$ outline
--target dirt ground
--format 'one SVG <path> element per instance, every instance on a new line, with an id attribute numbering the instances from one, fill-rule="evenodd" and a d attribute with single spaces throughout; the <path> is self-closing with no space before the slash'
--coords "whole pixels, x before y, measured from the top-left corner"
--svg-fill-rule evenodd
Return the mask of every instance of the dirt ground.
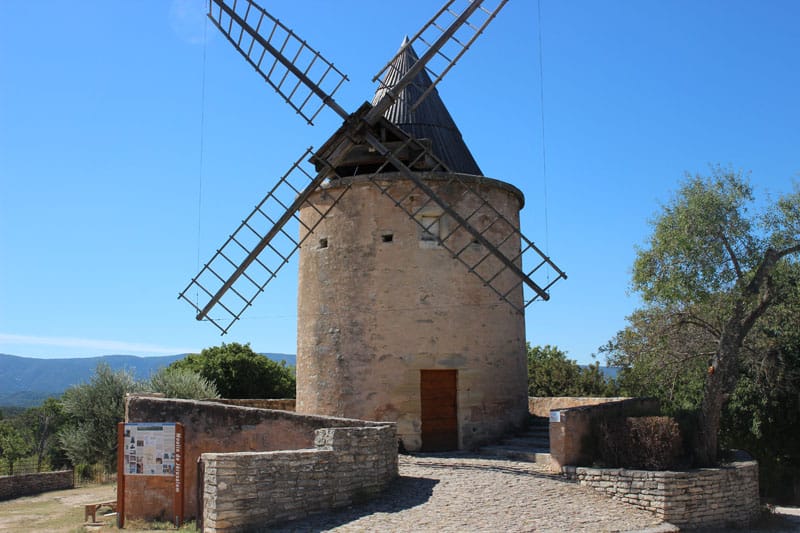
<path id="1" fill-rule="evenodd" d="M 52 532 L 74 532 L 81 531 L 84 524 L 84 504 L 94 503 L 116 499 L 116 485 L 91 485 L 74 489 L 57 491 L 0 502 L 0 531 L 17 532 L 47 531 Z"/>
<path id="2" fill-rule="evenodd" d="M 84 520 L 84 506 L 88 504 L 116 500 L 116 484 L 106 484 L 104 485 L 90 485 L 68 490 L 57 491 L 0 502 L 0 531 L 14 533 L 46 532 L 51 533 L 79 533 L 120 531 L 116 528 L 116 515 L 112 513 L 107 514 L 108 508 L 101 509 L 96 516 L 97 521 L 96 525 L 87 525 Z M 131 523 L 126 523 L 125 530 L 143 532 L 169 529 L 176 530 L 171 525 L 165 524 L 157 530 L 146 528 L 154 525 Z M 190 531 L 194 528 L 190 527 L 181 531 Z"/>

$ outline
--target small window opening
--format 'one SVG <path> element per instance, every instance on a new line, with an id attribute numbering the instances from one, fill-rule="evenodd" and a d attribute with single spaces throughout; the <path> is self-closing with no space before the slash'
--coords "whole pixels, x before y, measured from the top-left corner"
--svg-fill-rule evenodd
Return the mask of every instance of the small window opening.
<path id="1" fill-rule="evenodd" d="M 327 248 L 328 246 L 328 239 L 326 238 L 321 238 L 319 241 L 319 248 L 322 249 Z"/>
<path id="2" fill-rule="evenodd" d="M 436 242 L 439 236 L 440 232 L 439 224 L 440 218 L 439 216 L 422 215 L 421 220 L 423 230 L 420 239 L 423 241 L 432 242 Z"/>
<path id="3" fill-rule="evenodd" d="M 389 233 L 390 234 L 383 234 L 381 238 L 382 240 L 382 242 L 386 243 L 393 242 L 393 234 Z"/>

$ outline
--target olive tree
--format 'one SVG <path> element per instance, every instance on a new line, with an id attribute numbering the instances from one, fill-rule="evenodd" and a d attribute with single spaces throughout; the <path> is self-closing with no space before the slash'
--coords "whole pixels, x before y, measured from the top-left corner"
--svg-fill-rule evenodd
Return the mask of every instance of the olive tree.
<path id="1" fill-rule="evenodd" d="M 62 405 L 66 423 L 59 433 L 59 440 L 66 454 L 74 465 L 102 463 L 109 472 L 116 468 L 117 424 L 123 420 L 125 394 L 140 391 L 142 385 L 136 381 L 132 373 L 125 370 L 113 371 L 107 363 L 99 363 L 88 382 L 68 388 L 62 396 Z"/>
<path id="2" fill-rule="evenodd" d="M 697 329 L 713 339 L 707 354 L 707 363 L 694 448 L 696 463 L 701 466 L 716 463 L 721 413 L 725 402 L 736 386 L 740 375 L 740 352 L 748 337 L 768 310 L 781 303 L 786 296 L 786 291 L 777 290 L 778 282 L 800 254 L 800 187 L 767 205 L 759 212 L 755 208 L 752 187 L 740 173 L 716 167 L 708 177 L 696 176 L 688 177 L 670 202 L 663 206 L 653 222 L 653 232 L 646 246 L 638 250 L 633 269 L 633 288 L 640 293 L 646 305 L 657 308 L 673 326 Z"/>

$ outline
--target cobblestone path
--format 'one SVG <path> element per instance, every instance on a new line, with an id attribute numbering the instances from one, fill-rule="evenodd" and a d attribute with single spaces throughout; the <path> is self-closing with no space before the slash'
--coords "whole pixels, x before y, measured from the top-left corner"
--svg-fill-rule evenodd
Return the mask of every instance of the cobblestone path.
<path id="1" fill-rule="evenodd" d="M 279 531 L 322 531 L 353 532 L 357 531 L 440 532 L 555 532 L 678 531 L 667 525 L 658 526 L 661 522 L 652 514 L 607 498 L 590 489 L 564 480 L 547 472 L 542 465 L 491 458 L 467 454 L 433 454 L 418 456 L 400 456 L 400 478 L 374 500 L 330 513 L 325 513 L 285 524 Z"/>

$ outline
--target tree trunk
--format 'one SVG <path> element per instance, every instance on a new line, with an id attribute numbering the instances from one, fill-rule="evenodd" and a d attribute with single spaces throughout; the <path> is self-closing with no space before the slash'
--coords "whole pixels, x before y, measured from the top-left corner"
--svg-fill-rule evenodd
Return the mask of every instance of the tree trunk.
<path id="1" fill-rule="evenodd" d="M 741 343 L 742 333 L 741 322 L 735 317 L 728 322 L 723 332 L 715 355 L 706 377 L 704 394 L 700 410 L 696 435 L 694 440 L 695 466 L 702 467 L 716 466 L 718 453 L 718 436 L 720 427 L 721 413 L 727 396 L 732 390 L 738 380 L 739 372 L 739 350 Z"/>

